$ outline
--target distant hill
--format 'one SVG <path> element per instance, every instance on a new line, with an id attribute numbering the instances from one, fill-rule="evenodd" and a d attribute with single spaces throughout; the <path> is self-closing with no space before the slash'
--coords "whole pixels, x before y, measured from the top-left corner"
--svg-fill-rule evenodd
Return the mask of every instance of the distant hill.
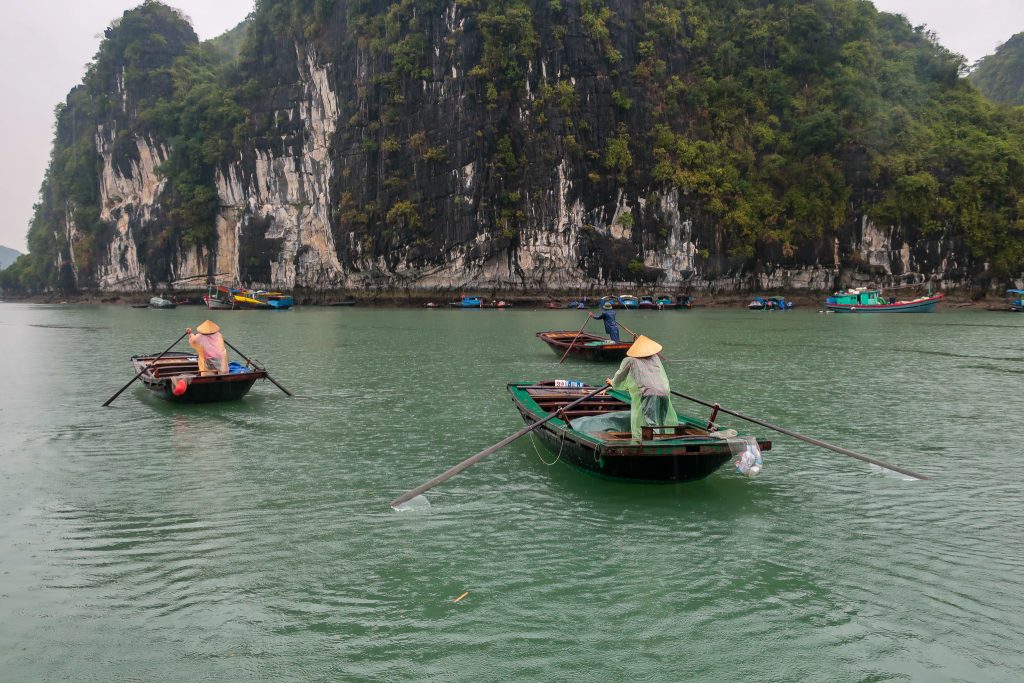
<path id="1" fill-rule="evenodd" d="M 22 254 L 16 250 L 6 247 L 0 245 L 0 270 L 2 270 L 13 263 Z"/>
<path id="2" fill-rule="evenodd" d="M 1015 35 L 997 49 L 995 53 L 982 59 L 975 70 L 969 75 L 969 79 L 974 83 L 986 98 L 999 103 L 1014 105 L 1024 105 L 1024 31 Z"/>

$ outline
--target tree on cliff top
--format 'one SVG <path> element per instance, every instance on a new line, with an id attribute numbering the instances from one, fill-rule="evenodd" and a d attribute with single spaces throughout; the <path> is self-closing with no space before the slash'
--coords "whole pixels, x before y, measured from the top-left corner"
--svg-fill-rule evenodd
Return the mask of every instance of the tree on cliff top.
<path id="1" fill-rule="evenodd" d="M 999 103 L 1018 106 L 1024 105 L 1024 31 L 1015 35 L 996 49 L 995 53 L 980 60 L 969 78 L 988 99 Z"/>

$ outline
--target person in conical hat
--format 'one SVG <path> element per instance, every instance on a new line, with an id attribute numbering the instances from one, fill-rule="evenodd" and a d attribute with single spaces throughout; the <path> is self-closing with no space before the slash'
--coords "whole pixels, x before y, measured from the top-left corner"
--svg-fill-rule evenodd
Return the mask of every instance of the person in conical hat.
<path id="1" fill-rule="evenodd" d="M 606 302 L 603 306 L 603 310 L 601 314 L 596 316 L 592 313 L 588 313 L 589 317 L 598 320 L 603 320 L 605 331 L 613 342 L 621 342 L 619 327 L 616 319 L 616 315 L 610 302 Z"/>
<path id="2" fill-rule="evenodd" d="M 653 339 L 640 335 L 634 341 L 614 376 L 606 381 L 614 389 L 628 391 L 631 401 L 631 432 L 634 439 L 641 439 L 643 426 L 667 427 L 678 425 L 678 418 L 670 399 L 671 391 L 669 382 L 659 355 L 663 347 Z"/>
<path id="3" fill-rule="evenodd" d="M 185 328 L 189 335 L 188 344 L 198 353 L 200 374 L 228 373 L 228 364 L 226 346 L 218 325 L 209 319 L 196 327 L 195 334 L 191 328 Z"/>

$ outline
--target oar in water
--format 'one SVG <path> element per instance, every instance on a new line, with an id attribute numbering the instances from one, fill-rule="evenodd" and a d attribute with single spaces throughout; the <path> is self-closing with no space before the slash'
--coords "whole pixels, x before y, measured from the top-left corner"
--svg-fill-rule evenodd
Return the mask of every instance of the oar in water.
<path id="1" fill-rule="evenodd" d="M 562 363 L 581 334 L 591 318 L 590 317 L 589 312 L 587 318 L 583 325 L 577 333 L 561 358 L 560 357 L 559 364 Z"/>
<path id="2" fill-rule="evenodd" d="M 929 476 L 916 473 L 905 468 L 885 463 L 870 457 L 793 431 L 741 413 L 724 408 L 718 405 L 672 390 L 672 394 L 677 396 L 744 420 L 808 443 L 890 470 L 894 471 L 919 480 L 930 480 Z"/>
<path id="3" fill-rule="evenodd" d="M 553 412 L 546 417 L 523 428 L 495 444 L 485 449 L 456 465 L 443 473 L 421 485 L 401 495 L 390 503 L 391 508 L 397 510 L 404 504 L 437 485 L 453 477 L 489 455 L 536 429 L 565 411 L 607 389 L 607 384 L 599 387 Z"/>
<path id="4" fill-rule="evenodd" d="M 266 378 L 290 397 L 294 396 L 294 394 L 284 387 L 267 373 L 266 372 L 266 368 L 260 365 L 240 351 L 235 347 L 225 340 L 225 344 L 234 351 L 246 361 L 246 363 L 266 373 Z"/>
<path id="5" fill-rule="evenodd" d="M 141 376 L 148 367 L 142 370 L 125 385 L 111 397 L 101 405 L 106 408 L 111 403 L 125 390 Z M 185 332 L 173 343 L 155 358 L 152 362 L 159 360 L 184 338 L 189 332 Z"/>

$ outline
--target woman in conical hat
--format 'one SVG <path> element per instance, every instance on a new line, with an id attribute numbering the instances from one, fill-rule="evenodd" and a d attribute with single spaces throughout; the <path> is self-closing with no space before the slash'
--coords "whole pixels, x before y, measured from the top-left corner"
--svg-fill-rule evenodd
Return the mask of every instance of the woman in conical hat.
<path id="1" fill-rule="evenodd" d="M 629 391 L 631 401 L 631 431 L 633 438 L 640 440 L 643 426 L 674 426 L 678 424 L 678 418 L 670 399 L 671 389 L 662 363 L 658 355 L 663 347 L 655 341 L 642 335 L 637 337 L 627 353 L 615 375 L 607 380 L 613 389 Z"/>
<path id="2" fill-rule="evenodd" d="M 188 343 L 197 353 L 199 360 L 199 366 L 201 374 L 228 373 L 228 364 L 226 346 L 218 325 L 209 319 L 196 327 L 197 334 L 193 334 L 192 328 L 185 328 L 189 336 Z"/>

